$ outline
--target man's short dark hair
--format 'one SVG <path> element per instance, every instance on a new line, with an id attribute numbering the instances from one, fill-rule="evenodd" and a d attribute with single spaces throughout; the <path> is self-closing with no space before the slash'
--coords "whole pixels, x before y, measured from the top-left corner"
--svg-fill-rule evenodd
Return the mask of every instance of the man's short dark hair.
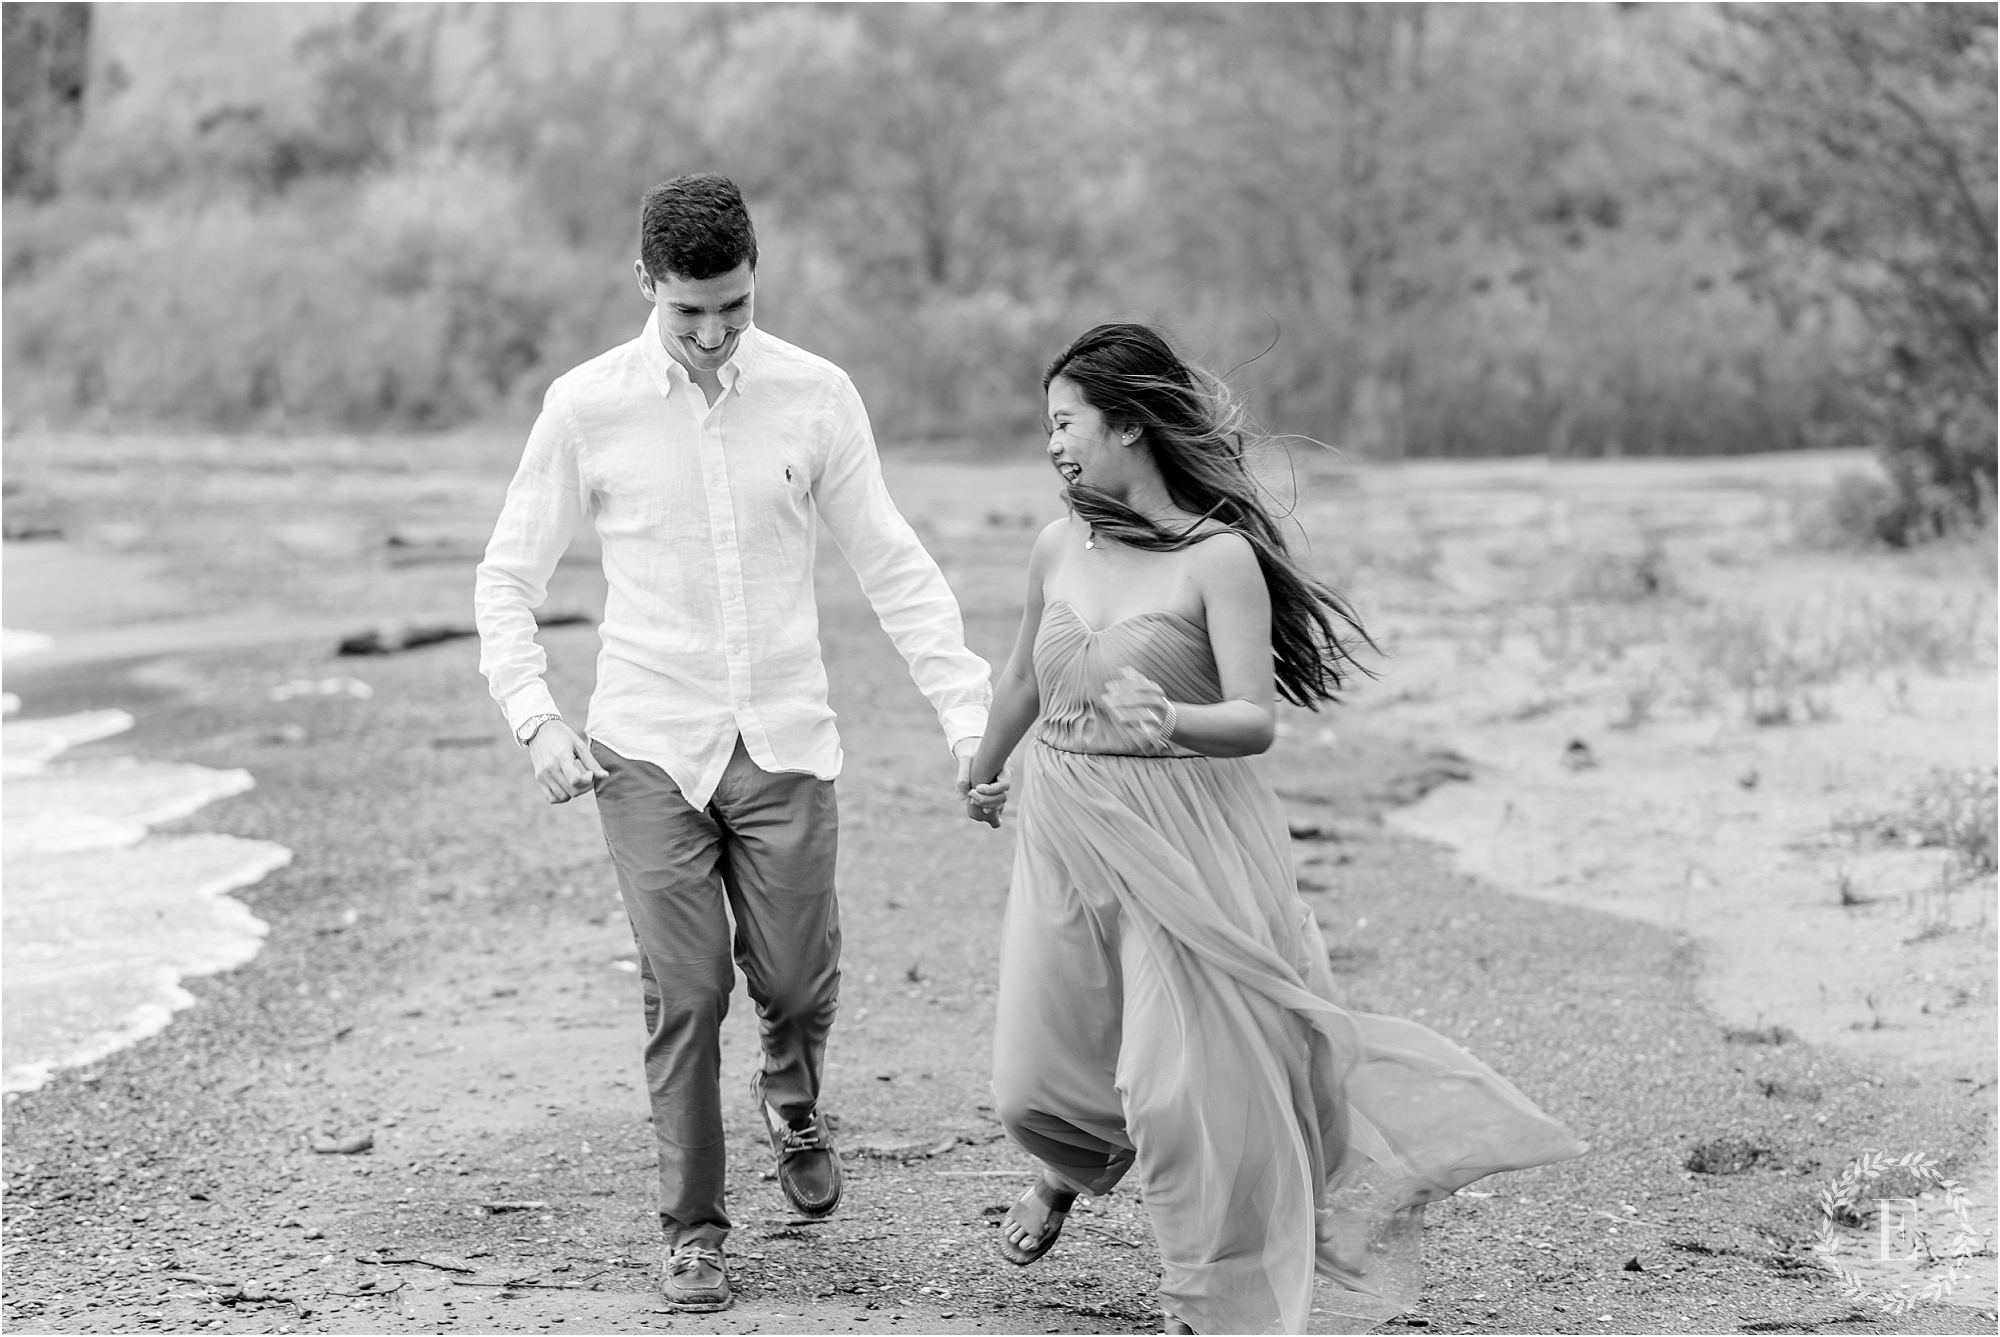
<path id="1" fill-rule="evenodd" d="M 728 273 L 747 262 L 754 270 L 758 254 L 754 229 L 740 192 L 730 180 L 716 173 L 693 173 L 676 177 L 649 189 L 642 200 L 641 257 L 647 273 L 657 280 L 670 276 L 699 281 Z"/>

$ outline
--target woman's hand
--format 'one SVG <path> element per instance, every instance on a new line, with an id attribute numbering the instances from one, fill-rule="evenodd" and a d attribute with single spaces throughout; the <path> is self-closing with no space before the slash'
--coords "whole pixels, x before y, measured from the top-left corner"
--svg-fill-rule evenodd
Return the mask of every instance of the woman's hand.
<path id="1" fill-rule="evenodd" d="M 1147 746 L 1165 746 L 1162 731 L 1169 716 L 1168 700 L 1161 686 L 1128 665 L 1109 681 L 1100 702 L 1106 716 L 1124 732 L 1143 741 Z"/>
<path id="2" fill-rule="evenodd" d="M 1000 817 L 1005 805 L 1009 784 L 1004 778 L 997 778 L 991 782 L 969 786 L 965 796 L 967 815 L 971 820 L 984 823 L 997 829 L 1001 826 Z"/>

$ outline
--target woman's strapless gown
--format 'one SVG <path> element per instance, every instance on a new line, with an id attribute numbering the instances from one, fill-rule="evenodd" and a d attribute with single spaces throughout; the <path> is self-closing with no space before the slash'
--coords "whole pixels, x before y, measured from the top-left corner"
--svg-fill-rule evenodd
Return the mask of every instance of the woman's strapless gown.
<path id="1" fill-rule="evenodd" d="M 996 1104 L 1011 1136 L 1078 1192 L 1103 1194 L 1134 1167 L 1163 1258 L 1162 1306 L 1202 1333 L 1305 1332 L 1312 1308 L 1379 1322 L 1416 1301 L 1422 1207 L 1485 1175 L 1568 1159 L 1587 1149 L 1498 1074 L 1448 1040 L 1413 1022 L 1339 1007 L 1318 924 L 1298 896 L 1284 811 L 1255 761 L 1144 751 L 1097 714 L 1107 679 L 1129 664 L 1186 704 L 1222 699 L 1206 633 L 1173 613 L 1145 613 L 1093 631 L 1066 602 L 1047 606 L 1035 648 L 1042 724 L 1020 767 L 1017 848 L 1003 942 L 995 1046 Z"/>

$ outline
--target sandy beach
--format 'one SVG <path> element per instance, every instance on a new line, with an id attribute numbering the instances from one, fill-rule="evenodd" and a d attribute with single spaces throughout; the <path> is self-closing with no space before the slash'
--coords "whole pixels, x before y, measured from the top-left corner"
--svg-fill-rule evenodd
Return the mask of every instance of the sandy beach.
<path id="1" fill-rule="evenodd" d="M 1268 767 L 1293 813 L 1302 881 L 1355 1005 L 1417 1017 L 1471 1046 L 1594 1144 L 1584 1161 L 1487 1182 L 1431 1210 L 1425 1323 L 1451 1331 L 1991 1331 L 1991 1283 L 1967 1274 L 1948 1304 L 1884 1316 L 1815 1261 L 1816 1191 L 1868 1147 L 1927 1151 L 1974 1186 L 1991 1168 L 1992 877 L 1941 892 L 1950 851 L 1877 842 L 1872 825 L 1936 772 L 1991 770 L 1991 577 L 1975 567 L 1804 551 L 1787 518 L 1851 458 L 1607 467 L 1593 489 L 1496 465 L 1383 476 L 1310 469 L 1301 517 L 1321 567 L 1353 591 L 1389 652 L 1381 679 L 1329 716 L 1290 712 Z M 1008 841 L 956 816 L 935 726 L 832 552 L 820 570 L 828 664 L 844 736 L 842 884 L 850 957 L 827 1083 L 852 1175 L 849 1206 L 824 1227 L 790 1221 L 770 1181 L 743 1090 L 755 1034 L 739 997 L 726 1050 L 739 1306 L 712 1321 L 658 1311 L 632 953 L 590 810 L 537 805 L 461 639 L 387 657 L 337 658 L 327 634 L 129 652 L 35 676 L 32 657 L 7 668 L 25 720 L 115 708 L 135 726 L 62 754 L 67 763 L 202 767 L 256 778 L 146 838 L 218 835 L 285 846 L 293 860 L 236 896 L 270 931 L 248 965 L 183 981 L 198 1004 L 146 1040 L 8 1100 L 6 1318 L 19 1331 L 1145 1331 L 1156 1322 L 1144 1208 L 1123 1192 L 1089 1205 L 1055 1255 L 1028 1273 L 994 1260 L 991 1225 L 1029 1171 L 993 1122 L 984 1068 Z M 474 545 L 506 479 L 508 443 L 469 436 L 435 444 L 287 442 L 283 473 L 259 443 L 11 440 L 9 468 L 60 503 L 92 561 L 141 561 L 170 594 L 153 620 L 108 610 L 98 629 L 187 626 L 256 609 L 345 626 L 464 613 Z M 1027 542 L 1057 503 L 1045 469 L 895 457 L 890 483 L 960 592 L 974 649 L 997 658 L 1011 639 Z M 1760 724 L 1715 654 L 1679 669 L 1663 647 L 1739 615 L 1736 594 L 1810 601 L 1810 564 L 1848 608 L 1958 610 L 1933 657 L 1887 630 L 1796 688 L 1793 720 Z M 559 701 L 581 709 L 595 637 L 583 624 L 545 632 Z M 596 592 L 587 560 L 565 568 L 555 599 L 587 609 Z M 273 697 L 283 684 L 340 677 L 370 691 Z M 348 1156 L 310 1150 L 366 1133 L 372 1149 Z M 1937 1272 L 1871 1273 L 1878 1290 Z M 401 562 L 418 538 L 438 560 Z"/>

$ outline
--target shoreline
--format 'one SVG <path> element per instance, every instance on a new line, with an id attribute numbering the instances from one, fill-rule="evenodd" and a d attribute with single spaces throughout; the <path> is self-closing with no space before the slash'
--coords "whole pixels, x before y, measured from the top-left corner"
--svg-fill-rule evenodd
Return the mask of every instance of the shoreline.
<path id="1" fill-rule="evenodd" d="M 31 706 L 10 693 L 8 722 L 0 726 L 6 804 L 0 827 L 6 880 L 4 958 L 7 1063 L 0 1084 L 8 1100 L 44 1085 L 60 1070 L 84 1067 L 159 1033 L 196 1000 L 181 981 L 236 968 L 254 958 L 269 927 L 232 895 L 288 863 L 292 852 L 280 845 L 219 834 L 154 836 L 150 829 L 185 819 L 211 803 L 246 792 L 254 785 L 248 772 L 89 754 L 91 745 L 118 738 L 138 722 L 132 714 L 115 708 L 12 718 Z M 9 665 L 50 652 L 56 641 L 10 634 Z M 85 757 L 63 759 L 80 747 Z"/>
<path id="2" fill-rule="evenodd" d="M 455 642 L 366 662 L 371 695 L 271 700 L 272 685 L 353 670 L 328 644 L 278 643 L 86 670 L 49 688 L 49 709 L 130 706 L 137 754 L 248 769 L 259 784 L 178 824 L 286 843 L 296 858 L 242 897 L 272 931 L 254 962 L 188 983 L 201 1002 L 159 1035 L 9 1102 L 7 1321 L 23 1333 L 136 1329 L 349 1332 L 537 1332 L 560 1320 L 596 1331 L 1137 1331 L 1156 1321 L 1156 1260 L 1142 1204 L 1126 1190 L 1086 1204 L 1051 1257 L 1024 1273 L 992 1259 L 991 1225 L 1030 1170 L 987 1109 L 996 939 L 1011 843 L 957 814 L 935 725 L 850 576 L 829 550 L 820 561 L 822 635 L 848 757 L 842 784 L 843 1000 L 826 1079 L 850 1173 L 849 1200 L 827 1226 L 795 1225 L 766 1175 L 770 1153 L 746 1093 L 756 1022 L 739 989 L 723 1033 L 737 1308 L 715 1317 L 661 1314 L 633 952 L 591 811 L 537 804 L 476 677 L 476 648 Z M 1389 811 L 1434 783 L 1448 763 L 1360 703 L 1331 723 L 1295 712 L 1266 772 L 1310 837 L 1297 843 L 1304 899 L 1323 925 L 1351 1005 L 1421 1020 L 1469 1047 L 1595 1146 L 1582 1160 L 1487 1181 L 1430 1209 L 1423 1317 L 1435 1331 L 1722 1332 L 1806 1323 L 1828 1332 L 1991 1331 L 1982 1310 L 1929 1304 L 1902 1318 L 1864 1319 L 1812 1257 L 1813 1192 L 1866 1144 L 1954 1145 L 1971 1125 L 1960 1102 L 1809 1045 L 1745 1046 L 1726 1038 L 1697 995 L 1690 954 L 1672 931 L 1501 893 L 1454 873 L 1443 853 L 1386 825 Z M 973 648 L 993 659 L 1011 642 L 1035 511 L 1054 497 L 1044 469 L 965 479 L 946 470 L 890 478 L 960 595 Z M 587 696 L 597 638 L 581 626 L 547 632 L 552 687 L 565 709 Z M 317 1156 L 307 1143 L 369 1133 L 371 1151 Z M 407 1253 L 469 1268 L 463 1273 L 385 1260 Z"/>

